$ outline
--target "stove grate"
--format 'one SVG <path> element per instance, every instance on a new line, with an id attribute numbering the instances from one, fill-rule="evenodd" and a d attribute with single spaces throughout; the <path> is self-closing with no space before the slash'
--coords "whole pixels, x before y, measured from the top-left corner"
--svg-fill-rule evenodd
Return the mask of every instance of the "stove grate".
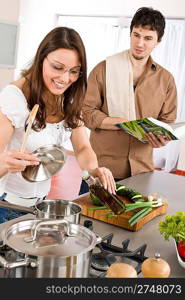
<path id="1" fill-rule="evenodd" d="M 130 241 L 131 240 L 127 239 L 122 242 L 122 247 L 115 246 L 112 242 L 113 238 L 113 233 L 111 233 L 102 238 L 102 239 L 101 243 L 95 246 L 99 249 L 99 253 L 93 253 L 92 256 L 92 260 L 91 264 L 90 273 L 91 274 L 95 277 L 101 277 L 106 274 L 106 272 L 108 268 L 112 263 L 119 262 L 123 262 L 128 263 L 134 266 L 138 274 L 142 273 L 141 272 L 141 265 L 143 261 L 147 258 L 145 255 L 145 251 L 147 246 L 148 245 L 144 244 L 134 250 L 130 251 L 129 246 Z M 91 223 L 91 230 L 93 229 L 92 222 Z"/>

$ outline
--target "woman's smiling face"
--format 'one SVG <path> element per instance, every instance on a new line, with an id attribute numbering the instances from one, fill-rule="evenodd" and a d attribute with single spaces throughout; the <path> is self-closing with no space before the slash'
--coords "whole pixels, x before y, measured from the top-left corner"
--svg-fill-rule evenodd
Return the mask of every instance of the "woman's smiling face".
<path id="1" fill-rule="evenodd" d="M 51 52 L 50 52 L 43 62 L 43 77 L 44 83 L 47 88 L 52 94 L 56 95 L 60 95 L 64 93 L 70 85 L 78 79 L 81 73 L 80 72 L 81 65 L 77 51 L 73 49 L 67 49 L 61 48 Z"/>

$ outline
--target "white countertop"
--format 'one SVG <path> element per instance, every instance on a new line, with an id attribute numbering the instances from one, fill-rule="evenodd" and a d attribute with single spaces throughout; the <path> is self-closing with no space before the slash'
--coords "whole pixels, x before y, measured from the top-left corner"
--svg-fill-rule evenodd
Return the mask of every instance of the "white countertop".
<path id="1" fill-rule="evenodd" d="M 170 277 L 185 277 L 185 268 L 179 265 L 176 254 L 173 240 L 165 241 L 159 232 L 158 227 L 159 222 L 166 216 L 162 215 L 155 218 L 146 224 L 138 231 L 134 232 L 93 219 L 93 230 L 102 237 L 111 233 L 115 234 L 112 241 L 114 245 L 121 246 L 121 242 L 126 239 L 130 239 L 129 248 L 130 250 L 138 248 L 143 244 L 148 244 L 144 255 L 148 257 L 153 257 L 156 252 L 159 252 L 162 258 L 168 262 L 171 268 L 171 273 Z M 144 194 L 147 194 L 152 192 L 156 192 L 167 199 L 169 203 L 167 214 L 174 214 L 178 211 L 185 211 L 185 177 L 167 173 L 163 171 L 155 171 L 153 172 L 143 173 L 126 179 L 121 181 L 125 185 L 135 189 Z M 18 219 L 33 218 L 35 217 L 29 214 L 28 215 L 0 225 L 0 233 L 3 236 L 4 229 L 11 223 L 17 222 Z M 87 217 L 81 216 L 80 224 L 83 224 L 84 220 L 90 219 Z"/>

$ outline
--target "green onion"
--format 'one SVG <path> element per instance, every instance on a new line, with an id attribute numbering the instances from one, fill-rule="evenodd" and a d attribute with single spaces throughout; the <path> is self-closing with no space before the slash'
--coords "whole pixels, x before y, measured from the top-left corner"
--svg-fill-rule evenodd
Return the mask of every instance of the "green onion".
<path id="1" fill-rule="evenodd" d="M 151 211 L 152 211 L 152 208 L 148 207 L 150 208 L 146 207 L 148 208 L 145 208 L 141 210 L 132 217 L 130 218 L 128 222 L 129 222 L 130 226 L 133 226 L 135 224 L 141 219 L 145 216 Z"/>
<path id="2" fill-rule="evenodd" d="M 151 211 L 154 208 L 163 205 L 163 200 L 160 198 L 156 199 L 155 199 L 147 201 L 141 202 L 137 201 L 134 203 L 129 204 L 125 204 L 125 212 L 131 211 L 137 209 L 141 209 L 134 215 L 130 218 L 128 222 L 132 226 L 136 223 Z"/>
<path id="3" fill-rule="evenodd" d="M 108 208 L 105 206 L 100 206 L 98 207 L 91 207 L 88 209 L 92 211 L 95 210 L 103 210 Z"/>
<path id="4" fill-rule="evenodd" d="M 117 215 L 113 213 L 115 212 L 110 211 L 100 214 L 103 216 L 107 216 L 107 218 L 110 218 L 118 216 Z"/>
<path id="5" fill-rule="evenodd" d="M 137 203 L 129 204 L 125 204 L 126 209 L 125 212 L 131 211 L 136 209 L 141 208 L 150 207 L 150 208 L 152 207 L 152 203 L 150 202 L 135 202 Z"/>
<path id="6" fill-rule="evenodd" d="M 135 203 L 125 204 L 125 212 L 131 211 L 139 208 L 144 208 L 148 207 L 149 208 L 153 208 L 163 205 L 163 201 L 159 198 L 160 199 L 155 199 L 151 201 L 136 201 Z"/>
<path id="7" fill-rule="evenodd" d="M 124 206 L 124 210 L 123 212 L 127 213 L 127 212 L 140 209 L 140 210 L 135 213 L 129 220 L 128 223 L 129 221 L 130 226 L 132 226 L 136 223 L 151 211 L 152 211 L 152 209 L 156 207 L 161 206 L 165 203 L 164 202 L 162 198 L 157 198 L 149 197 L 149 200 L 144 202 L 142 198 L 139 202 L 139 199 L 133 203 L 126 203 Z M 106 212 L 101 215 L 107 216 L 109 218 L 115 217 L 116 216 L 110 209 Z M 101 210 L 108 209 L 106 206 L 101 206 L 97 207 L 91 207 L 88 209 L 94 211 L 97 210 Z"/>

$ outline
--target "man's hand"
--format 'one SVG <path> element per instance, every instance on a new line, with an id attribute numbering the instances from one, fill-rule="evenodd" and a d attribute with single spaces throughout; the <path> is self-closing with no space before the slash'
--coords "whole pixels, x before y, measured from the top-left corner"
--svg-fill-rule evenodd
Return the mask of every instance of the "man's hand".
<path id="1" fill-rule="evenodd" d="M 166 137 L 165 139 L 161 136 L 163 135 L 158 135 L 156 136 L 150 132 L 148 133 L 146 133 L 145 136 L 150 144 L 153 148 L 159 148 L 163 146 L 167 145 L 167 143 L 171 140 L 170 137 Z"/>

